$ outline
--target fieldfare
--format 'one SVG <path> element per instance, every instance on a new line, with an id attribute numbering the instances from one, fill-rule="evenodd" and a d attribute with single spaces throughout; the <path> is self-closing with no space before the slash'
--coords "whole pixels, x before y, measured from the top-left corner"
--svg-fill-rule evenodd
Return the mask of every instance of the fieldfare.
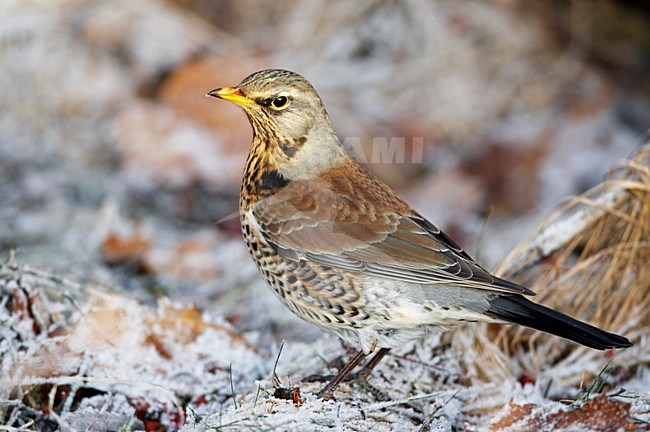
<path id="1" fill-rule="evenodd" d="M 553 334 L 599 350 L 632 346 L 628 339 L 602 330 L 530 301 L 523 296 L 535 294 L 526 288 L 490 274 L 443 232 L 407 204 L 389 187 L 350 158 L 339 141 L 320 98 L 310 83 L 298 74 L 285 70 L 263 70 L 248 76 L 237 86 L 214 89 L 207 95 L 230 101 L 242 107 L 252 126 L 253 142 L 245 167 L 240 198 L 240 219 L 244 239 L 256 265 L 274 294 L 296 315 L 360 348 L 359 353 L 320 391 L 319 396 L 329 397 L 340 382 L 357 367 L 369 353 L 378 350 L 358 375 L 365 378 L 387 351 L 408 341 L 461 322 L 481 322 L 517 324 Z"/>

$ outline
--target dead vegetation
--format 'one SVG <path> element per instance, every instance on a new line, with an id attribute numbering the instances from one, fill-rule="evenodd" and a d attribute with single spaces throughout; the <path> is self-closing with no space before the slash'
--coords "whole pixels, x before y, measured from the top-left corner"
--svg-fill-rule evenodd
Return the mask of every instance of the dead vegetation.
<path id="1" fill-rule="evenodd" d="M 600 391 L 611 391 L 621 387 L 631 377 L 637 375 L 650 364 L 650 351 L 648 347 L 650 336 L 650 230 L 650 145 L 644 145 L 631 160 L 621 162 L 614 168 L 606 181 L 582 195 L 572 199 L 544 222 L 533 236 L 514 250 L 499 267 L 499 272 L 531 287 L 538 295 L 535 300 L 613 332 L 626 335 L 634 344 L 632 348 L 604 353 L 586 348 L 562 339 L 519 327 L 483 325 L 460 328 L 451 336 L 458 351 L 473 353 L 463 357 L 463 366 L 471 383 L 496 383 L 510 379 L 543 386 L 545 395 L 563 398 L 563 391 L 579 383 L 581 389 L 593 381 L 605 365 L 610 366 Z M 528 416 L 526 430 L 538 430 L 533 426 L 540 421 L 539 414 Z M 511 416 L 517 418 L 525 407 L 511 406 Z M 615 430 L 614 426 L 599 428 L 593 423 L 594 430 Z M 525 409 L 530 413 L 532 405 Z"/>
<path id="2" fill-rule="evenodd" d="M 650 145 L 645 145 L 634 158 L 617 166 L 606 181 L 582 195 L 571 200 L 543 223 L 534 236 L 514 250 L 498 268 L 499 273 L 515 279 L 538 293 L 535 300 L 605 329 L 625 335 L 636 344 L 633 348 L 607 354 L 631 370 L 632 375 L 638 365 L 647 365 L 650 360 L 647 338 L 650 334 L 650 286 L 650 168 Z M 497 381 L 513 375 L 536 374 L 542 371 L 552 377 L 556 386 L 581 380 L 582 369 L 570 366 L 579 360 L 597 366 L 605 357 L 602 353 L 582 347 L 564 340 L 519 327 L 481 325 L 462 328 L 453 337 L 467 349 L 471 348 L 476 355 L 467 357 L 464 362 L 469 375 L 481 381 Z M 515 359 L 520 367 L 513 369 L 510 358 Z"/>

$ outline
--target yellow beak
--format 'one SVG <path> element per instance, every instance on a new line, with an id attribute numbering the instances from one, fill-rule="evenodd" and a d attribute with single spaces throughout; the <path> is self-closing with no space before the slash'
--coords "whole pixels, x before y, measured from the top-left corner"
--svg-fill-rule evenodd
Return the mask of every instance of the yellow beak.
<path id="1" fill-rule="evenodd" d="M 254 101 L 244 96 L 242 92 L 238 88 L 226 87 L 214 89 L 205 95 L 209 97 L 214 97 L 230 101 L 238 105 L 243 106 L 247 106 L 251 105 L 255 103 Z"/>

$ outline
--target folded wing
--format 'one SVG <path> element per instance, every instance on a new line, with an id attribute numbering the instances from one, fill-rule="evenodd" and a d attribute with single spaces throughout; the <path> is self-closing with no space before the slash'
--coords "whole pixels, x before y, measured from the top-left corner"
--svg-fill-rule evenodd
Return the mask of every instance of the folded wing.
<path id="1" fill-rule="evenodd" d="M 530 290 L 492 275 L 477 264 L 457 245 L 442 232 L 395 196 L 376 199 L 377 179 L 368 176 L 366 185 L 346 182 L 339 176 L 333 176 L 338 181 L 293 181 L 273 196 L 257 202 L 252 209 L 252 214 L 266 239 L 285 258 L 295 260 L 308 260 L 322 265 L 360 272 L 374 276 L 427 285 L 443 284 L 510 293 L 534 295 Z"/>

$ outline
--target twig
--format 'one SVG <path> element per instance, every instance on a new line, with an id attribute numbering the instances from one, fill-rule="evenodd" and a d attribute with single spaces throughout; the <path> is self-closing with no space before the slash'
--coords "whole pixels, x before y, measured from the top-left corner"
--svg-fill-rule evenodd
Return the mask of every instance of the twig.
<path id="1" fill-rule="evenodd" d="M 235 409 L 238 409 L 238 407 L 236 399 L 236 393 L 235 393 L 233 380 L 232 373 L 232 362 L 229 366 L 229 377 L 231 390 Z"/>
<path id="2" fill-rule="evenodd" d="M 280 356 L 284 346 L 285 340 L 282 340 L 281 344 L 280 345 L 278 353 L 275 360 L 274 366 L 272 371 L 272 375 L 271 379 L 275 386 L 276 380 L 277 380 L 279 386 L 279 380 L 277 377 L 276 371 L 279 361 Z"/>
<path id="3" fill-rule="evenodd" d="M 54 418 L 61 428 L 62 430 L 66 430 L 72 432 L 77 432 L 75 428 L 74 428 L 57 414 L 54 408 L 54 401 L 56 393 L 59 385 L 55 384 L 50 391 L 49 396 L 48 409 L 49 407 L 49 415 Z"/>
<path id="4" fill-rule="evenodd" d="M 460 393 L 461 389 L 458 389 L 454 394 L 449 397 L 444 403 L 440 405 L 428 416 L 426 418 L 422 424 L 418 432 L 424 432 L 429 429 L 429 426 L 431 422 L 440 409 L 441 409 L 445 406 L 452 400 Z"/>
<path id="5" fill-rule="evenodd" d="M 37 432 L 37 431 L 33 429 L 28 429 L 34 424 L 34 420 L 29 420 L 27 423 L 19 427 L 7 426 L 0 425 L 0 431 L 17 432 Z"/>
<path id="6" fill-rule="evenodd" d="M 257 404 L 258 399 L 260 391 L 261 391 L 261 386 L 259 382 L 258 381 L 257 389 L 255 397 L 253 409 L 255 409 Z"/>
<path id="7" fill-rule="evenodd" d="M 481 248 L 484 238 L 485 232 L 491 217 L 493 215 L 495 207 L 491 205 L 483 221 L 483 225 L 482 225 L 476 245 L 474 256 L 476 257 L 476 262 L 481 262 Z"/>

